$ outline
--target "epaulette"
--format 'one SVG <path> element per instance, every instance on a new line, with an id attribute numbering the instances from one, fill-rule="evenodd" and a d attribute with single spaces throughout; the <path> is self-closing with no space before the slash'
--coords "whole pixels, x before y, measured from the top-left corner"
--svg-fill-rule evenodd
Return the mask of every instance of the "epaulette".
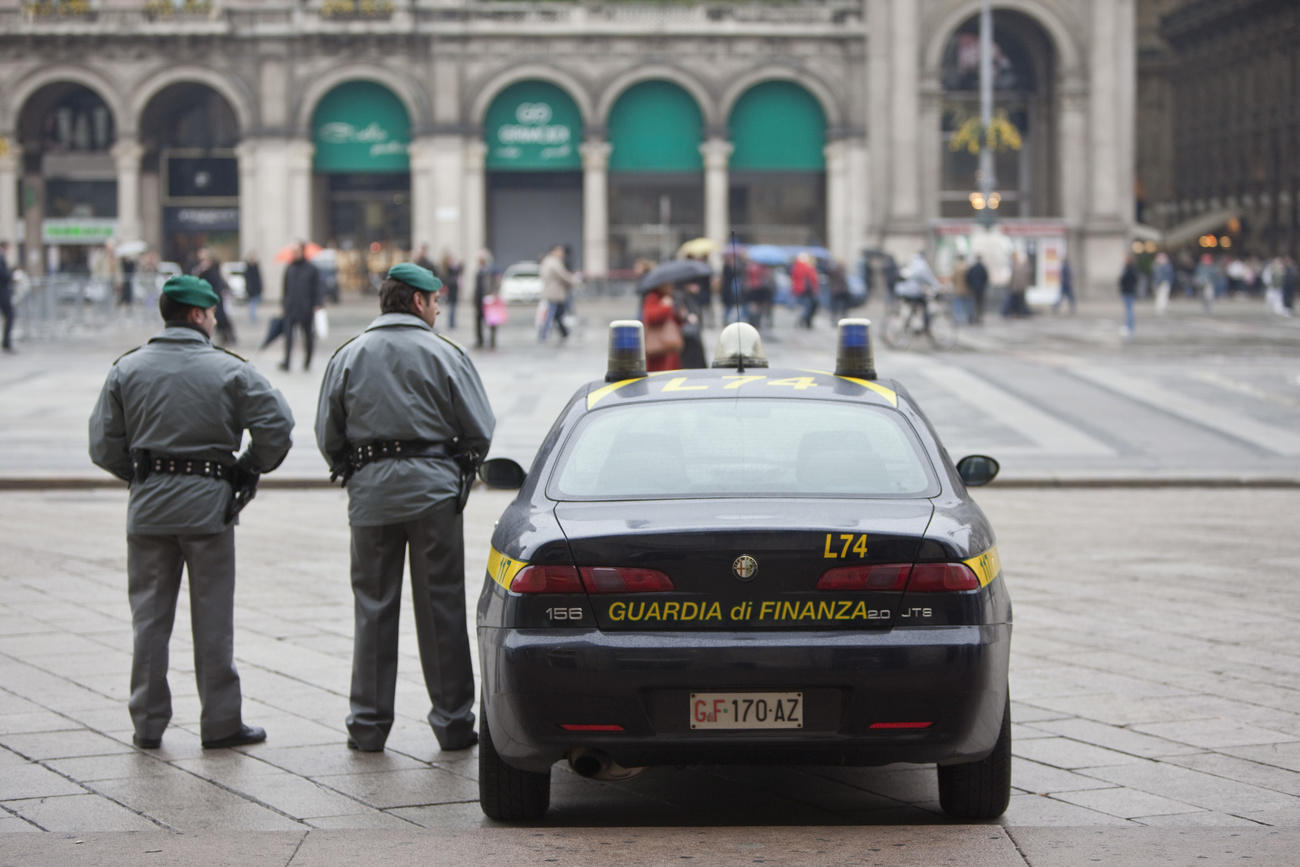
<path id="1" fill-rule="evenodd" d="M 359 334 L 350 338 L 339 346 L 331 355 L 331 360 L 345 347 L 352 342 L 358 338 L 361 335 Z"/>
<path id="2" fill-rule="evenodd" d="M 138 350 L 143 347 L 138 346 L 124 352 L 116 358 L 114 360 L 112 363 L 114 365 L 123 358 L 132 353 Z"/>
<path id="3" fill-rule="evenodd" d="M 219 347 L 213 347 L 220 350 L 237 359 L 242 362 L 247 363 L 248 359 L 245 358 L 224 347 L 217 346 Z"/>
<path id="4" fill-rule="evenodd" d="M 459 352 L 462 356 L 466 355 L 465 350 L 457 343 L 439 332 L 435 332 L 436 336 L 440 338 Z"/>

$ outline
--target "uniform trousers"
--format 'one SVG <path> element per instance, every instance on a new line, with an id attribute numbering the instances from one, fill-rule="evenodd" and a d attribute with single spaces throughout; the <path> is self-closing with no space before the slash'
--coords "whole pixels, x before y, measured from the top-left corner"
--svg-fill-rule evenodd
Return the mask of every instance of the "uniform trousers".
<path id="1" fill-rule="evenodd" d="M 171 695 L 167 679 L 170 641 L 183 568 L 188 570 L 195 673 L 201 705 L 200 729 L 202 741 L 221 739 L 241 731 L 241 684 L 233 660 L 233 623 L 235 568 L 234 526 L 215 534 L 146 535 L 128 534 L 128 588 L 134 631 L 134 643 L 129 708 L 137 738 L 160 739 L 172 715 Z"/>
<path id="2" fill-rule="evenodd" d="M 474 686 L 467 626 L 464 579 L 463 520 L 454 500 L 445 500 L 421 517 L 397 524 L 351 527 L 351 577 L 354 596 L 355 630 L 350 709 L 346 724 L 352 740 L 363 750 L 381 749 L 393 724 L 398 654 L 399 619 L 404 559 L 409 552 L 412 599 L 421 664 L 432 707 L 427 718 L 442 748 L 457 749 L 465 745 L 474 730 Z"/>

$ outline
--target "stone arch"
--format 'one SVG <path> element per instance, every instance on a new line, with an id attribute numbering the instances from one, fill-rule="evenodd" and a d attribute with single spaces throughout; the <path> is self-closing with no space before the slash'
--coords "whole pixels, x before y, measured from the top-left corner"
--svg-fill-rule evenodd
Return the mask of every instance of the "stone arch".
<path id="1" fill-rule="evenodd" d="M 632 70 L 612 79 L 599 97 L 592 122 L 603 126 L 607 125 L 610 112 L 621 96 L 633 86 L 648 81 L 662 80 L 678 85 L 694 99 L 701 112 L 706 130 L 714 128 L 722 122 L 718 115 L 718 105 L 704 86 L 692 77 L 678 68 L 665 65 L 651 65 Z"/>
<path id="2" fill-rule="evenodd" d="M 817 100 L 826 118 L 828 131 L 845 125 L 845 115 L 832 90 L 819 80 L 794 69 L 777 67 L 756 69 L 731 82 L 718 104 L 722 123 L 726 123 L 740 98 L 752 87 L 770 81 L 781 81 L 796 84 L 804 89 Z"/>
<path id="3" fill-rule="evenodd" d="M 294 114 L 295 128 L 300 135 L 310 137 L 312 117 L 322 98 L 337 86 L 354 81 L 367 81 L 386 87 L 402 104 L 410 120 L 412 136 L 416 135 L 418 130 L 428 126 L 431 120 L 431 113 L 424 95 L 410 79 L 404 78 L 385 68 L 367 64 L 346 66 L 314 79 L 302 93 Z"/>
<path id="4" fill-rule="evenodd" d="M 469 110 L 469 123 L 482 127 L 488 109 L 499 94 L 514 84 L 533 80 L 542 81 L 557 87 L 573 99 L 581 114 L 584 124 L 591 124 L 594 114 L 594 107 L 589 94 L 575 78 L 553 67 L 537 63 L 513 67 L 487 80 L 478 90 Z"/>
<path id="5" fill-rule="evenodd" d="M 15 130 L 22 112 L 33 95 L 48 85 L 64 83 L 78 84 L 91 90 L 102 100 L 112 114 L 115 127 L 119 132 L 126 128 L 129 120 L 126 107 L 120 98 L 117 89 L 106 79 L 97 73 L 79 66 L 57 65 L 38 69 L 28 76 L 17 81 L 11 89 L 6 112 L 0 116 L 0 129 Z"/>
<path id="6" fill-rule="evenodd" d="M 1037 23 L 1049 37 L 1056 52 L 1061 77 L 1069 77 L 1078 74 L 1083 53 L 1068 24 L 1057 12 L 1037 0 L 995 0 L 993 9 L 1019 12 Z M 931 36 L 924 48 L 923 61 L 923 76 L 937 79 L 945 50 L 957 29 L 968 19 L 979 14 L 981 5 L 980 0 L 965 0 L 954 7 L 930 29 Z"/>
<path id="7" fill-rule="evenodd" d="M 131 104 L 130 124 L 132 134 L 138 137 L 138 122 L 152 99 L 171 85 L 192 83 L 206 86 L 224 98 L 233 112 L 241 135 L 254 126 L 255 114 L 253 106 L 254 98 L 242 80 L 235 75 L 197 66 L 168 67 L 143 79 L 137 86 Z"/>

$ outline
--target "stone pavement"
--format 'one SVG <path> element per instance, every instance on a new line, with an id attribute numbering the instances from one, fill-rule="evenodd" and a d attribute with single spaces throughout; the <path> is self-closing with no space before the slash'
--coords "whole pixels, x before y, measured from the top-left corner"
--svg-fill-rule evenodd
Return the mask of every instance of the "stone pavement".
<path id="1" fill-rule="evenodd" d="M 712 863 L 937 863 L 1007 864 L 1292 862 L 1300 836 L 1300 634 L 1300 553 L 1293 541 L 1300 494 L 1296 489 L 987 488 L 977 498 L 993 520 L 1016 609 L 1012 680 L 1015 755 L 1012 806 L 997 825 L 952 826 L 938 812 L 933 768 L 901 766 L 875 769 L 662 768 L 620 784 L 584 780 L 557 765 L 551 815 L 537 828 L 509 828 L 486 821 L 477 807 L 475 752 L 442 755 L 428 730 L 410 612 L 404 611 L 397 725 L 384 755 L 354 754 L 343 745 L 351 642 L 345 494 L 317 485 L 322 471 L 308 434 L 317 378 L 293 373 L 278 377 L 298 412 L 300 462 L 284 468 L 293 487 L 267 487 L 249 508 L 239 534 L 236 652 L 244 684 L 246 719 L 269 729 L 267 744 L 210 753 L 199 749 L 187 609 L 183 599 L 172 642 L 173 723 L 157 753 L 134 750 L 125 705 L 131 629 L 125 596 L 124 488 L 82 486 L 101 477 L 85 460 L 85 417 L 107 364 L 134 335 L 121 331 L 62 344 L 25 344 L 0 366 L 1 436 L 25 449 L 24 464 L 0 463 L 0 520 L 7 546 L 0 572 L 0 864 L 150 863 L 446 863 L 551 860 L 572 864 L 696 860 Z M 604 345 L 595 328 L 535 364 L 536 394 L 514 393 L 497 443 L 524 460 L 543 434 L 533 422 L 592 374 L 558 355 Z M 479 490 L 467 507 L 467 591 L 471 614 L 482 582 L 491 527 L 510 495 Z M 1097 351 L 1110 351 L 1101 330 L 1112 309 L 1099 304 L 1068 331 L 1096 335 Z M 370 317 L 368 304 L 336 309 L 337 333 Z M 990 339 L 1013 340 L 1017 324 L 990 326 Z M 484 361 L 489 390 L 510 371 Z"/>

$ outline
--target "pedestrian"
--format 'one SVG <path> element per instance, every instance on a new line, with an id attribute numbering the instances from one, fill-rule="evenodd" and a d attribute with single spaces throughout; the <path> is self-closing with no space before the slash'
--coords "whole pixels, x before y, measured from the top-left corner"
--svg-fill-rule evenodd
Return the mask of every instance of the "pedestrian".
<path id="1" fill-rule="evenodd" d="M 8 262 L 9 243 L 0 239 L 0 314 L 3 318 L 3 335 L 2 352 L 13 353 L 12 336 L 12 331 L 14 319 L 13 296 L 13 272 Z"/>
<path id="2" fill-rule="evenodd" d="M 1297 263 L 1291 256 L 1285 256 L 1284 261 L 1283 290 L 1282 307 L 1285 315 L 1293 315 L 1295 295 L 1297 287 L 1298 276 Z"/>
<path id="3" fill-rule="evenodd" d="M 1003 318 L 1016 317 L 1022 318 L 1029 317 L 1031 313 L 1026 302 L 1026 295 L 1030 284 L 1031 274 L 1027 257 L 1022 253 L 1013 253 L 1011 274 L 1007 296 L 1000 311 Z"/>
<path id="4" fill-rule="evenodd" d="M 168 279 L 158 304 L 165 328 L 141 347 L 125 353 L 112 364 L 89 421 L 89 455 L 95 464 L 129 483 L 127 515 L 127 572 L 134 641 L 128 705 L 134 729 L 133 744 L 144 749 L 157 749 L 173 712 L 167 675 L 168 652 L 182 572 L 188 574 L 195 671 L 200 702 L 200 739 L 205 750 L 265 741 L 266 730 L 244 724 L 241 713 L 241 685 L 233 659 L 233 623 L 236 556 L 234 526 L 239 508 L 252 496 L 258 475 L 278 468 L 290 448 L 293 419 L 288 402 L 249 362 L 211 344 L 220 298 L 207 281 L 188 274 Z M 236 457 L 245 429 L 250 435 L 249 447 Z"/>
<path id="5" fill-rule="evenodd" d="M 476 348 L 484 348 L 484 326 L 488 326 L 490 337 L 490 348 L 496 350 L 497 330 L 500 323 L 499 318 L 497 293 L 498 289 L 498 278 L 492 266 L 492 256 L 490 251 L 485 248 L 478 251 L 476 259 L 476 266 L 474 289 Z M 493 308 L 490 312 L 488 306 Z"/>
<path id="6" fill-rule="evenodd" d="M 1208 314 L 1213 312 L 1213 307 L 1217 292 L 1218 281 L 1222 272 L 1216 269 L 1213 256 L 1208 253 L 1203 253 L 1193 275 L 1193 283 L 1201 295 L 1203 311 Z"/>
<path id="7" fill-rule="evenodd" d="M 921 311 L 925 328 L 929 328 L 930 316 L 928 304 L 928 296 L 937 290 L 938 283 L 922 251 L 918 251 L 906 268 L 906 276 L 894 288 L 895 297 Z"/>
<path id="8" fill-rule="evenodd" d="M 799 326 L 808 329 L 812 328 L 813 318 L 817 310 L 820 287 L 819 280 L 812 256 L 805 252 L 797 255 L 791 269 L 791 291 L 803 310 L 798 321 Z"/>
<path id="9" fill-rule="evenodd" d="M 737 254 L 731 245 L 723 254 L 723 265 L 719 281 L 718 293 L 723 309 L 723 325 L 741 321 L 741 305 L 742 291 L 739 279 L 746 269 L 744 254 Z"/>
<path id="10" fill-rule="evenodd" d="M 443 284 L 443 293 L 446 304 L 448 317 L 448 328 L 456 329 L 456 314 L 459 296 L 461 275 L 463 266 L 459 260 L 448 250 L 444 249 L 436 272 Z"/>
<path id="11" fill-rule="evenodd" d="M 432 706 L 427 718 L 443 751 L 466 749 L 477 742 L 472 708 L 475 694 L 466 619 L 462 508 L 478 463 L 490 445 L 495 419 L 477 371 L 462 349 L 435 331 L 441 282 L 428 270 L 412 263 L 393 265 L 380 288 L 381 314 L 360 335 L 342 346 L 329 361 L 321 387 L 315 429 L 318 448 L 348 489 L 355 630 L 347 746 L 362 751 L 382 751 L 393 723 L 398 655 L 398 627 L 404 558 L 409 558 L 412 601 L 425 684 Z"/>
<path id="12" fill-rule="evenodd" d="M 829 309 L 832 326 L 836 326 L 840 318 L 847 316 L 850 306 L 850 290 L 844 265 L 837 259 L 831 259 L 827 269 L 827 278 L 829 293 Z"/>
<path id="13" fill-rule="evenodd" d="M 1262 277 L 1265 287 L 1265 299 L 1266 305 L 1272 313 L 1282 316 L 1290 315 L 1284 301 L 1284 285 L 1286 281 L 1286 263 L 1281 256 L 1273 258 L 1264 268 Z"/>
<path id="14" fill-rule="evenodd" d="M 1072 267 L 1068 258 L 1063 258 L 1060 273 L 1060 293 L 1054 305 L 1054 309 L 1058 309 L 1063 302 L 1068 302 L 1070 315 L 1074 315 L 1076 311 L 1076 298 L 1073 288 L 1073 280 Z"/>
<path id="15" fill-rule="evenodd" d="M 257 324 L 257 311 L 260 305 L 263 294 L 263 285 L 257 251 L 251 250 L 246 254 L 244 275 L 246 295 L 249 309 L 249 319 L 251 324 Z"/>
<path id="16" fill-rule="evenodd" d="M 960 324 L 969 324 L 972 320 L 971 298 L 969 285 L 966 276 L 969 269 L 963 256 L 959 255 L 956 259 L 951 275 L 952 293 L 952 304 L 954 319 Z"/>
<path id="17" fill-rule="evenodd" d="M 561 342 L 567 339 L 569 332 L 565 319 L 569 295 L 577 280 L 577 276 L 564 266 L 564 246 L 556 243 L 542 259 L 539 266 L 542 299 L 546 305 L 539 330 L 539 341 L 544 342 L 549 334 L 550 327 L 554 324 L 559 329 Z"/>
<path id="18" fill-rule="evenodd" d="M 118 292 L 119 306 L 132 307 L 134 299 L 134 286 L 137 267 L 137 261 L 132 257 L 124 257 L 121 262 L 121 281 Z"/>
<path id="19" fill-rule="evenodd" d="M 670 283 L 653 287 L 646 292 L 642 304 L 642 319 L 645 331 L 646 372 L 682 369 L 681 354 L 685 344 L 682 329 L 689 316 L 674 299 L 674 286 Z"/>
<path id="20" fill-rule="evenodd" d="M 314 345 L 314 317 L 316 311 L 323 308 L 323 283 L 319 270 L 305 257 L 305 242 L 299 241 L 294 244 L 293 258 L 283 274 L 282 312 L 285 347 L 283 360 L 279 366 L 281 370 L 288 371 L 290 366 L 295 329 L 302 331 L 304 340 L 304 372 L 310 369 Z"/>
<path id="21" fill-rule="evenodd" d="M 193 273 L 209 284 L 217 294 L 219 300 L 215 310 L 216 322 L 216 334 L 223 346 L 236 346 L 237 339 L 236 332 L 228 314 L 227 303 L 229 296 L 229 288 L 220 271 L 220 263 L 208 247 L 201 247 L 198 253 L 198 260 Z"/>
<path id="22" fill-rule="evenodd" d="M 966 282 L 970 288 L 974 304 L 972 322 L 974 324 L 982 324 L 984 313 L 985 296 L 989 280 L 988 271 L 982 260 L 981 256 L 977 255 L 974 262 L 966 272 Z"/>
<path id="23" fill-rule="evenodd" d="M 1128 254 L 1125 259 L 1124 266 L 1118 282 L 1120 292 L 1124 307 L 1125 321 L 1120 330 L 1121 336 L 1126 339 L 1131 339 L 1135 333 L 1135 303 L 1137 295 L 1139 279 L 1134 257 Z"/>
<path id="24" fill-rule="evenodd" d="M 1154 306 L 1156 314 L 1163 315 L 1167 308 L 1175 277 L 1174 268 L 1169 256 L 1163 252 L 1159 252 L 1156 257 L 1153 273 L 1153 281 L 1155 285 L 1154 298 Z"/>

